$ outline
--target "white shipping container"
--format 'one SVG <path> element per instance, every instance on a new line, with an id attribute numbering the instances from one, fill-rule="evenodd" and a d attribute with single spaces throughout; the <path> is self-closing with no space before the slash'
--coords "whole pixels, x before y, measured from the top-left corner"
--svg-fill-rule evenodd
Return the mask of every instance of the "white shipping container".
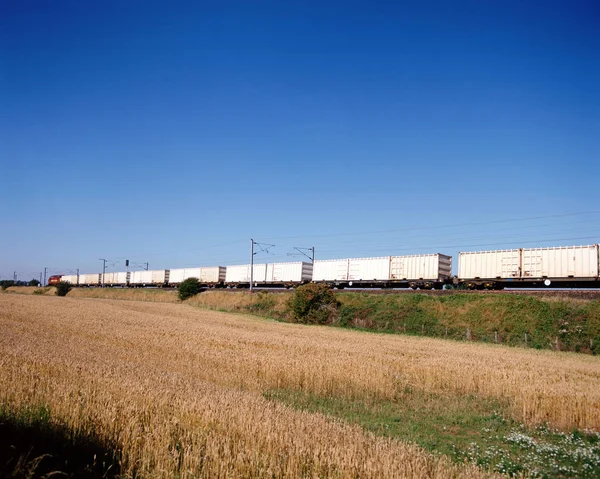
<path id="1" fill-rule="evenodd" d="M 250 283 L 250 264 L 246 265 L 235 265 L 226 267 L 226 276 L 225 283 Z M 263 283 L 266 281 L 267 264 L 254 264 L 253 271 L 253 281 Z"/>
<path id="2" fill-rule="evenodd" d="M 311 281 L 312 277 L 313 267 L 312 263 L 302 262 L 286 262 L 282 263 L 271 263 L 267 265 L 266 282 L 270 283 L 291 282 L 302 282 Z"/>
<path id="3" fill-rule="evenodd" d="M 217 283 L 225 281 L 226 273 L 226 268 L 221 266 L 217 266 L 213 267 L 202 267 L 200 270 L 200 279 L 202 283 Z"/>
<path id="4" fill-rule="evenodd" d="M 171 269 L 169 276 L 169 284 L 178 284 L 189 278 L 196 278 L 200 280 L 201 268 L 181 268 L 177 269 Z"/>
<path id="5" fill-rule="evenodd" d="M 472 252 L 459 252 L 458 279 L 497 279 L 520 278 L 520 249 L 512 249 L 510 250 L 503 250 Z"/>
<path id="6" fill-rule="evenodd" d="M 438 254 L 395 256 L 391 257 L 390 274 L 390 279 L 395 280 L 443 280 L 451 277 L 452 273 L 452 257 L 438 253 Z"/>
<path id="7" fill-rule="evenodd" d="M 540 278 L 544 277 L 553 278 L 597 278 L 599 274 L 599 244 L 594 245 L 580 246 L 569 246 L 534 248 L 524 248 L 522 251 L 522 278 Z"/>
<path id="8" fill-rule="evenodd" d="M 111 272 L 104 274 L 104 285 L 127 285 L 129 272 Z"/>
<path id="9" fill-rule="evenodd" d="M 385 257 L 365 258 L 348 258 L 348 280 L 353 281 L 387 281 L 390 276 L 390 256 Z"/>
<path id="10" fill-rule="evenodd" d="M 131 272 L 130 280 L 130 284 L 151 284 L 152 278 L 152 271 L 148 271 L 142 270 L 144 271 L 135 271 Z"/>
<path id="11" fill-rule="evenodd" d="M 77 275 L 64 275 L 61 277 L 61 281 L 70 283 L 74 285 L 76 285 L 78 284 Z"/>
<path id="12" fill-rule="evenodd" d="M 130 284 L 150 285 L 151 284 L 159 285 L 168 282 L 169 276 L 169 270 L 153 270 L 147 271 L 137 271 L 131 272 L 130 279 Z"/>
<path id="13" fill-rule="evenodd" d="M 93 274 L 80 274 L 79 280 L 79 284 L 84 285 L 96 285 L 100 284 L 101 277 L 101 273 L 95 273 Z"/>
<path id="14" fill-rule="evenodd" d="M 348 271 L 349 259 L 333 259 L 331 260 L 315 260 L 313 268 L 313 281 L 344 281 L 348 280 Z"/>

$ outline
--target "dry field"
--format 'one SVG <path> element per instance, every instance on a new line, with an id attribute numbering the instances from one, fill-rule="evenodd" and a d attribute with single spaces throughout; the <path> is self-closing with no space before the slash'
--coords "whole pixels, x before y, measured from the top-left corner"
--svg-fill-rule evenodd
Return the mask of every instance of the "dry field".
<path id="1" fill-rule="evenodd" d="M 43 405 L 49 409 L 51 420 L 77 434 L 92 435 L 121 451 L 121 473 L 126 477 L 457 477 L 491 477 L 472 466 L 455 465 L 444 457 L 432 456 L 413 445 L 380 437 L 324 416 L 296 411 L 262 397 L 263 392 L 277 389 L 294 390 L 320 395 L 373 400 L 382 399 L 400 401 L 407 386 L 428 391 L 475 394 L 510 401 L 514 416 L 529 424 L 546 422 L 557 427 L 600 430 L 600 359 L 592 356 L 527 350 L 409 337 L 368 334 L 346 330 L 279 323 L 248 316 L 199 310 L 188 305 L 0 294 L 0 406 L 16 413 Z"/>

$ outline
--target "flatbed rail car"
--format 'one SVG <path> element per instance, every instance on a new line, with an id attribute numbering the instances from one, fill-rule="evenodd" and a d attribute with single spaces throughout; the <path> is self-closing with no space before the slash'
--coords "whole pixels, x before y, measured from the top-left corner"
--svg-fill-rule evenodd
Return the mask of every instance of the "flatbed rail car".
<path id="1" fill-rule="evenodd" d="M 354 287 L 361 288 L 385 288 L 442 289 L 444 285 L 451 283 L 452 257 L 437 253 L 432 254 L 397 256 L 389 256 L 369 258 L 352 258 L 329 260 L 317 260 L 314 264 L 312 282 L 322 282 L 338 288 Z"/>
<path id="2" fill-rule="evenodd" d="M 470 289 L 537 288 L 543 287 L 564 288 L 600 288 L 600 245 L 595 245 L 528 248 L 472 252 L 460 252 L 458 258 L 458 275 L 456 282 Z"/>

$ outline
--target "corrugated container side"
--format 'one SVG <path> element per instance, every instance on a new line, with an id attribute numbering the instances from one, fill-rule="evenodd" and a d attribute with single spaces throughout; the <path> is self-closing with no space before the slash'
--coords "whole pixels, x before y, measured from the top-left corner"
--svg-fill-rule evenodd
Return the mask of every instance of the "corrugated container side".
<path id="1" fill-rule="evenodd" d="M 73 284 L 73 285 L 77 285 L 78 284 L 77 279 L 77 275 L 63 275 L 61 279 L 61 281 L 67 282 Z"/>
<path id="2" fill-rule="evenodd" d="M 186 279 L 185 275 L 187 270 L 189 269 L 186 268 L 179 268 L 175 269 L 171 269 L 170 271 L 169 282 L 175 284 L 181 283 L 185 279 Z"/>
<path id="3" fill-rule="evenodd" d="M 97 273 L 92 274 L 80 274 L 80 284 L 92 285 L 96 285 L 100 284 L 101 280 L 101 273 Z"/>
<path id="4" fill-rule="evenodd" d="M 313 268 L 313 274 L 312 281 L 343 281 L 348 280 L 348 271 L 349 259 L 333 259 L 331 260 L 315 260 Z"/>
<path id="5" fill-rule="evenodd" d="M 312 264 L 303 262 L 286 262 L 284 263 L 272 263 L 268 265 L 266 281 L 275 283 L 282 282 L 297 282 L 310 281 L 312 278 Z"/>
<path id="6" fill-rule="evenodd" d="M 116 284 L 127 284 L 129 281 L 129 272 L 116 272 L 115 275 Z"/>
<path id="7" fill-rule="evenodd" d="M 446 255 L 436 254 L 426 254 L 422 255 L 414 255 L 398 256 L 392 257 L 391 264 L 391 278 L 397 280 L 443 280 L 451 277 L 451 257 Z"/>
<path id="8" fill-rule="evenodd" d="M 226 271 L 226 283 L 248 283 L 250 280 L 250 264 L 246 265 L 241 265 L 227 266 Z M 267 264 L 254 264 L 253 273 L 253 282 L 265 282 L 266 280 Z"/>
<path id="9" fill-rule="evenodd" d="M 219 282 L 224 282 L 226 277 L 226 269 L 228 268 L 219 266 L 219 271 L 218 275 L 219 279 Z"/>
<path id="10" fill-rule="evenodd" d="M 348 258 L 348 280 L 359 281 L 387 281 L 390 276 L 390 256 L 385 257 L 363 258 Z"/>
<path id="11" fill-rule="evenodd" d="M 131 273 L 130 283 L 135 284 L 153 284 L 153 275 L 154 271 L 150 270 L 150 271 L 143 270 L 141 271 L 135 271 Z"/>
<path id="12" fill-rule="evenodd" d="M 516 249 L 510 250 L 503 250 L 472 252 L 460 252 L 459 256 L 458 275 L 459 279 L 497 279 L 520 278 L 521 259 L 520 250 Z"/>
<path id="13" fill-rule="evenodd" d="M 163 284 L 168 282 L 169 280 L 169 270 L 152 270 L 151 280 L 152 284 Z"/>
<path id="14" fill-rule="evenodd" d="M 204 267 L 200 268 L 200 275 L 199 279 L 204 283 L 216 283 L 225 281 L 225 267 L 215 266 L 217 267 Z"/>
<path id="15" fill-rule="evenodd" d="M 230 283 L 249 282 L 249 265 L 233 265 L 231 266 L 227 266 L 226 271 L 226 283 Z"/>
<path id="16" fill-rule="evenodd" d="M 524 248 L 522 251 L 522 271 L 523 278 L 540 278 L 544 277 L 553 278 L 594 278 L 598 277 L 598 245 L 587 245 L 585 246 L 568 246 L 533 248 Z"/>
<path id="17" fill-rule="evenodd" d="M 314 266 L 313 263 L 303 262 L 302 265 L 302 271 L 301 275 L 303 283 L 308 281 L 308 282 L 312 281 L 313 274 L 313 270 Z"/>
<path id="18" fill-rule="evenodd" d="M 200 266 L 195 268 L 183 268 L 167 270 L 169 271 L 168 282 L 174 284 L 178 284 L 189 278 L 196 278 L 201 281 L 202 272 Z"/>

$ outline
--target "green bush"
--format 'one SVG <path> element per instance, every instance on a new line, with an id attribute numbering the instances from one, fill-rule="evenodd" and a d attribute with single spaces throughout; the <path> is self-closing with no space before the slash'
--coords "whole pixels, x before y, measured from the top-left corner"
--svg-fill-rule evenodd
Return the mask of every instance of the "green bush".
<path id="1" fill-rule="evenodd" d="M 179 284 L 178 289 L 178 295 L 180 300 L 184 300 L 196 295 L 201 291 L 201 284 L 198 278 L 188 278 Z"/>
<path id="2" fill-rule="evenodd" d="M 257 314 L 267 315 L 271 314 L 274 307 L 277 303 L 275 297 L 270 293 L 265 291 L 261 291 L 253 297 L 254 301 L 249 307 L 249 309 L 252 313 Z"/>
<path id="3" fill-rule="evenodd" d="M 0 282 L 2 290 L 6 290 L 9 287 L 14 285 L 16 283 L 12 280 L 2 280 Z"/>
<path id="4" fill-rule="evenodd" d="M 28 282 L 28 286 L 34 286 L 36 287 L 40 285 L 40 283 L 37 279 L 33 279 Z"/>
<path id="5" fill-rule="evenodd" d="M 337 316 L 339 303 L 330 287 L 324 284 L 309 283 L 296 288 L 288 303 L 288 306 L 293 320 L 301 323 L 312 324 L 330 324 Z"/>
<path id="6" fill-rule="evenodd" d="M 66 296 L 71 289 L 72 288 L 71 283 L 62 281 L 56 284 L 56 295 L 59 296 Z"/>

